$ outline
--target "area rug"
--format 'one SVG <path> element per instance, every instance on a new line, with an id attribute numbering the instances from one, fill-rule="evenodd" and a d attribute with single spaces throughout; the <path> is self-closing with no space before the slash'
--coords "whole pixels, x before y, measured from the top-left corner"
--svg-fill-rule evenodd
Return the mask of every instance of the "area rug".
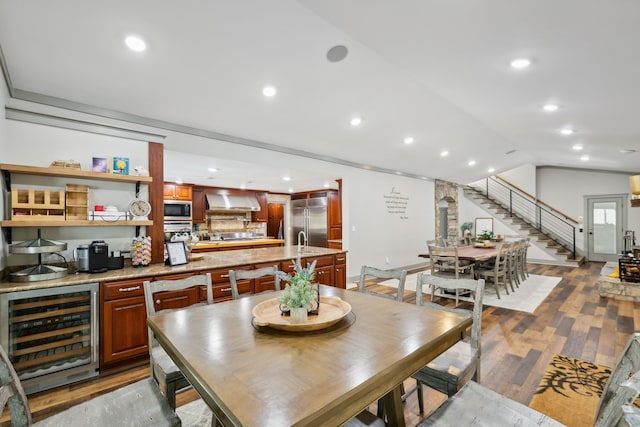
<path id="1" fill-rule="evenodd" d="M 570 427 L 580 427 L 593 425 L 600 397 L 608 379 L 611 374 L 611 369 L 592 363 L 566 356 L 556 354 L 549 365 L 529 405 L 532 408 Z"/>
<path id="2" fill-rule="evenodd" d="M 497 298 L 495 290 L 492 286 L 486 287 L 483 298 L 483 304 L 486 305 L 530 313 L 534 313 L 536 309 L 562 279 L 559 277 L 536 275 L 531 274 L 515 291 L 506 296 L 504 289 L 500 289 L 501 299 Z M 405 284 L 405 290 L 416 291 L 416 284 L 417 274 L 411 274 L 407 276 Z M 397 288 L 397 280 L 387 280 L 377 284 Z M 350 283 L 348 289 L 355 288 L 358 284 Z M 463 300 L 466 298 L 459 298 Z"/>
<path id="3" fill-rule="evenodd" d="M 198 399 L 187 404 L 177 407 L 176 412 L 181 420 L 183 427 L 211 427 L 212 413 L 206 403 L 202 399 Z"/>

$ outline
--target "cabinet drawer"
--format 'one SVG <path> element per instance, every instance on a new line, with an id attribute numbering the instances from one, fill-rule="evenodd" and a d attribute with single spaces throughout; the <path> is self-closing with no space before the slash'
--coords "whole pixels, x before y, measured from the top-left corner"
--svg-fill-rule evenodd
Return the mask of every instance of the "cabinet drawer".
<path id="1" fill-rule="evenodd" d="M 102 283 L 102 290 L 104 301 L 137 296 L 144 296 L 143 284 L 144 280 L 142 279 L 132 279 L 134 280 L 129 280 L 107 283 Z"/>
<path id="2" fill-rule="evenodd" d="M 306 266 L 305 263 L 311 263 L 315 260 L 317 260 L 316 263 L 316 268 L 333 266 L 334 264 L 334 257 L 333 255 L 329 255 L 327 256 L 315 257 L 311 257 L 303 258 L 302 263 L 303 261 L 303 266 Z"/>
<path id="3" fill-rule="evenodd" d="M 336 255 L 335 256 L 335 264 L 338 265 L 342 265 L 346 264 L 346 258 L 347 258 L 346 254 L 338 254 Z"/>
<path id="4" fill-rule="evenodd" d="M 231 290 L 231 286 L 229 282 L 224 284 L 214 285 L 212 288 L 213 292 L 213 296 L 214 300 L 221 299 L 230 299 L 232 295 Z M 240 294 L 252 292 L 251 284 L 251 280 L 242 280 L 238 282 L 238 291 Z"/>
<path id="5" fill-rule="evenodd" d="M 211 274 L 212 284 L 229 282 L 229 270 L 233 269 L 234 270 L 250 270 L 253 268 L 250 266 L 245 266 L 241 267 L 232 267 L 228 269 L 224 269 L 214 270 L 210 271 Z"/>

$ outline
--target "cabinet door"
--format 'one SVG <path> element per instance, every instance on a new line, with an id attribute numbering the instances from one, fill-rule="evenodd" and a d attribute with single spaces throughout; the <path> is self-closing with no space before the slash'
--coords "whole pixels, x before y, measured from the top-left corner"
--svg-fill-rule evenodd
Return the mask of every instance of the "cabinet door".
<path id="1" fill-rule="evenodd" d="M 195 189 L 195 187 L 192 191 L 192 219 L 194 224 L 198 224 L 206 222 L 206 211 L 205 192 L 201 189 Z"/>
<path id="2" fill-rule="evenodd" d="M 192 187 L 189 185 L 177 185 L 175 186 L 174 195 L 176 200 L 191 201 L 192 201 Z"/>
<path id="3" fill-rule="evenodd" d="M 260 211 L 256 211 L 252 212 L 252 222 L 267 222 L 268 218 L 268 209 L 267 196 L 267 192 L 255 192 L 255 196 L 257 199 L 260 206 Z"/>
<path id="4" fill-rule="evenodd" d="M 321 267 L 315 269 L 315 282 L 331 286 L 335 286 L 334 275 L 334 266 L 329 266 L 327 267 Z"/>
<path id="5" fill-rule="evenodd" d="M 266 291 L 273 290 L 274 288 L 275 279 L 271 276 L 264 277 L 253 279 L 253 292 L 258 293 Z M 272 267 L 278 263 L 265 263 L 257 264 L 253 267 L 256 269 L 264 268 L 268 267 Z M 287 283 L 281 280 L 280 285 L 281 289 L 284 289 L 284 285 Z"/>
<path id="6" fill-rule="evenodd" d="M 123 361 L 148 354 L 148 333 L 146 323 L 146 317 L 145 298 L 140 297 L 123 298 L 105 302 L 102 306 L 101 341 L 101 366 Z"/>
<path id="7" fill-rule="evenodd" d="M 175 188 L 175 184 L 164 184 L 163 189 L 163 198 L 166 200 L 170 200 L 174 199 Z"/>
<path id="8" fill-rule="evenodd" d="M 335 283 L 335 287 L 346 289 L 347 276 L 346 271 L 346 254 L 339 254 L 335 256 L 335 277 L 334 275 Z"/>

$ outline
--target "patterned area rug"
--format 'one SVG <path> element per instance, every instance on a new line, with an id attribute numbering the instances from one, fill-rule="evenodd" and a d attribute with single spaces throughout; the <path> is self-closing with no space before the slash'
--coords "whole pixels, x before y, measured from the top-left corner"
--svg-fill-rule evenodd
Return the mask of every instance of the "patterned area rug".
<path id="1" fill-rule="evenodd" d="M 580 427 L 593 425 L 601 394 L 611 373 L 611 369 L 603 366 L 566 356 L 556 354 L 548 367 L 529 405 L 532 408 L 570 427 Z"/>

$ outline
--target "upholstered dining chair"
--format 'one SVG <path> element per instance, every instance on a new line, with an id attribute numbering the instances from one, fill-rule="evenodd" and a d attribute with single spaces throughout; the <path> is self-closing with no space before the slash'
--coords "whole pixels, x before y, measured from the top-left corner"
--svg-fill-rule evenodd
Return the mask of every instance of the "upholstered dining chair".
<path id="1" fill-rule="evenodd" d="M 418 401 L 420 413 L 424 413 L 424 406 L 422 384 L 426 385 L 450 396 L 454 395 L 460 388 L 470 380 L 480 381 L 481 336 L 482 304 L 484 285 L 484 280 L 443 278 L 419 272 L 417 279 L 416 292 L 416 301 L 417 305 L 433 307 L 440 310 L 461 313 L 472 317 L 471 333 L 468 341 L 459 341 L 430 362 L 412 376 L 417 382 Z M 423 301 L 423 291 L 427 286 L 450 290 L 461 289 L 469 291 L 473 298 L 473 311 L 449 308 L 436 304 Z"/>
<path id="2" fill-rule="evenodd" d="M 261 268 L 253 270 L 229 270 L 229 277 L 231 285 L 232 299 L 237 299 L 241 297 L 238 284 L 238 280 L 254 280 L 257 285 L 254 293 L 258 293 L 281 290 L 280 277 L 277 273 L 278 269 L 276 265 L 273 266 Z"/>
<path id="3" fill-rule="evenodd" d="M 459 259 L 458 250 L 458 246 L 442 246 L 428 245 L 431 264 L 431 275 L 449 278 L 461 279 L 463 278 L 474 279 L 474 264 Z M 447 298 L 449 293 L 455 300 L 456 307 L 459 302 L 459 298 L 461 294 L 460 290 L 448 290 L 440 292 L 439 296 Z M 439 288 L 432 285 L 431 292 L 431 299 L 434 299 Z"/>
<path id="4" fill-rule="evenodd" d="M 361 269 L 360 280 L 358 284 L 358 291 L 362 293 L 393 299 L 399 301 L 403 301 L 404 295 L 404 289 L 406 280 L 407 272 L 406 270 L 396 269 L 383 270 L 373 267 L 364 265 Z M 391 280 L 393 279 L 397 280 L 397 290 L 395 296 L 368 289 L 365 288 L 366 280 L 370 278 Z"/>
<path id="5" fill-rule="evenodd" d="M 43 420 L 33 423 L 28 401 L 18 376 L 9 359 L 4 349 L 0 345 L 0 413 L 4 413 L 7 407 L 11 426 L 18 427 L 34 426 L 41 427 L 52 427 L 82 425 L 101 427 L 117 425 L 146 427 L 181 426 L 181 421 L 160 391 L 156 383 L 150 378 L 143 379 L 116 390 L 81 403 Z"/>
<path id="6" fill-rule="evenodd" d="M 526 406 L 497 393 L 470 380 L 458 393 L 448 399 L 435 411 L 419 425 L 419 427 L 442 426 L 477 426 L 482 425 L 496 427 L 529 426 L 562 426 L 562 424 Z M 640 333 L 635 333 L 628 342 L 611 373 L 600 399 L 594 424 L 595 427 L 610 427 L 624 425 L 624 420 L 632 422 L 637 413 L 635 410 L 629 410 L 629 406 L 633 403 L 640 393 Z"/>
<path id="7" fill-rule="evenodd" d="M 213 304 L 212 282 L 210 273 L 192 276 L 183 279 L 148 281 L 143 282 L 147 316 L 154 316 L 160 313 L 197 305 L 204 305 L 200 301 L 200 286 L 206 287 L 206 304 Z M 161 390 L 163 390 L 171 408 L 176 409 L 176 392 L 190 385 L 180 370 L 160 345 L 156 342 L 152 332 L 148 328 L 149 338 L 150 364 L 152 377 L 158 384 Z"/>

